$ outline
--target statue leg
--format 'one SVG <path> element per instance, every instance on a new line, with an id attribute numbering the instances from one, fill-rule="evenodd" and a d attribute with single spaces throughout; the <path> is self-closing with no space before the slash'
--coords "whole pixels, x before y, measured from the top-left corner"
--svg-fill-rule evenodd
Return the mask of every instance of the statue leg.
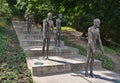
<path id="1" fill-rule="evenodd" d="M 55 32 L 55 47 L 57 47 L 57 32 Z"/>
<path id="2" fill-rule="evenodd" d="M 88 46 L 87 51 L 87 59 L 85 67 L 85 76 L 88 76 L 88 68 L 91 57 L 92 52 L 91 47 Z"/>
<path id="3" fill-rule="evenodd" d="M 50 38 L 47 38 L 47 47 L 46 51 L 47 49 L 46 55 L 46 59 L 48 59 L 49 50 Z"/>
<path id="4" fill-rule="evenodd" d="M 92 48 L 92 54 L 90 64 L 90 76 L 94 77 L 92 76 L 95 76 L 93 74 L 93 70 L 94 62 L 95 50 L 94 45 Z"/>
<path id="5" fill-rule="evenodd" d="M 58 31 L 56 34 L 56 45 L 58 48 Z"/>
<path id="6" fill-rule="evenodd" d="M 60 35 L 61 35 L 59 31 L 58 38 L 58 47 L 60 47 Z"/>
<path id="7" fill-rule="evenodd" d="M 46 38 L 44 38 L 43 41 L 42 53 L 45 58 L 45 48 L 46 42 Z"/>
<path id="8" fill-rule="evenodd" d="M 90 63 L 90 76 L 92 76 L 93 78 L 94 74 L 93 76 L 93 71 L 94 59 L 94 55 L 92 55 Z"/>

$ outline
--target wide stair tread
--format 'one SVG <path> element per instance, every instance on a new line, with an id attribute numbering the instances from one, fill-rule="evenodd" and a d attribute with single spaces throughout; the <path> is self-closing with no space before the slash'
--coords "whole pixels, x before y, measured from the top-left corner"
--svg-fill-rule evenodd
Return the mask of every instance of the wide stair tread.
<path id="1" fill-rule="evenodd" d="M 66 55 L 62 56 L 49 56 L 49 58 L 50 59 L 46 60 L 42 57 L 27 57 L 27 61 L 29 69 L 33 70 L 32 71 L 32 73 L 34 76 L 45 75 L 59 73 L 68 72 L 73 71 L 84 70 L 85 63 L 86 61 L 86 57 L 78 55 Z M 95 68 L 101 67 L 101 62 L 97 60 L 95 60 L 94 67 Z M 36 64 L 39 63 L 41 64 Z"/>

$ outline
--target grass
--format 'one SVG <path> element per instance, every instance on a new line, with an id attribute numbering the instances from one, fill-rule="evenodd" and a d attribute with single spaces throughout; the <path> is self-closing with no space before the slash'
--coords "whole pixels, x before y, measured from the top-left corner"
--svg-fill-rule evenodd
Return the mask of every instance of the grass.
<path id="1" fill-rule="evenodd" d="M 103 46 L 103 47 L 105 51 L 106 52 L 110 54 L 115 54 L 116 52 L 116 51 L 106 46 Z"/>
<path id="2" fill-rule="evenodd" d="M 4 60 L 5 58 L 7 46 L 8 42 L 7 31 L 5 28 L 5 23 L 6 21 L 5 20 L 1 18 L 0 21 L 0 60 Z"/>
<path id="3" fill-rule="evenodd" d="M 114 68 L 114 63 L 111 58 L 110 58 L 105 55 L 98 53 L 97 53 L 95 58 L 101 61 L 102 61 L 102 67 L 107 68 L 105 69 L 113 70 Z M 82 55 L 86 56 L 87 55 L 87 51 L 84 47 L 80 46 L 68 41 L 68 37 L 67 36 L 63 36 L 62 35 L 61 40 L 64 41 L 65 45 L 68 46 L 73 47 L 79 49 L 79 54 Z"/>
<path id="4" fill-rule="evenodd" d="M 6 26 L 6 22 L 5 18 L 0 17 L 0 28 L 4 28 Z"/>
<path id="5" fill-rule="evenodd" d="M 120 48 L 115 46 L 110 47 L 106 46 L 103 46 L 104 51 L 109 54 L 114 55 L 118 53 L 120 53 Z M 100 46 L 98 44 L 97 47 L 98 48 L 100 49 Z"/>
<path id="6" fill-rule="evenodd" d="M 74 31 L 76 30 L 71 27 L 67 26 L 62 26 L 61 29 L 63 31 Z M 56 29 L 56 27 L 53 28 Z"/>
<path id="7" fill-rule="evenodd" d="M 26 62 L 26 55 L 19 45 L 19 41 L 18 40 L 15 32 L 10 22 L 9 22 L 11 27 L 6 28 L 4 24 L 4 27 L 3 24 L 1 28 L 0 26 L 0 44 L 1 42 L 0 49 L 0 83 L 33 83 L 31 76 L 30 70 L 28 70 Z M 4 20 L 5 24 L 7 23 Z"/>
<path id="8" fill-rule="evenodd" d="M 113 70 L 115 66 L 114 63 L 111 58 L 110 58 L 105 55 L 98 53 L 97 53 L 95 58 L 101 61 L 102 63 L 102 67 L 107 68 L 105 69 Z"/>
<path id="9" fill-rule="evenodd" d="M 119 46 L 115 46 L 113 45 L 109 47 L 111 48 L 110 49 L 114 50 L 115 52 L 120 54 L 120 47 Z"/>
<path id="10" fill-rule="evenodd" d="M 113 48 L 116 52 L 120 54 L 120 47 L 113 47 Z"/>
<path id="11" fill-rule="evenodd" d="M 63 30 L 61 31 L 73 31 L 76 30 L 72 28 L 67 26 L 63 26 L 61 29 Z"/>

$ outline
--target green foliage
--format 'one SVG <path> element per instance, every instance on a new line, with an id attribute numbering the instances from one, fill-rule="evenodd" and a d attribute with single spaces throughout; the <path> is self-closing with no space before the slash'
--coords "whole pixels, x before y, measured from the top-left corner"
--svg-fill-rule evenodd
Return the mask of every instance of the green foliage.
<path id="1" fill-rule="evenodd" d="M 0 17 L 10 18 L 11 16 L 11 12 L 12 12 L 8 5 L 9 4 L 5 1 L 7 0 L 0 0 Z"/>
<path id="2" fill-rule="evenodd" d="M 7 46 L 8 42 L 7 35 L 7 30 L 5 28 L 6 22 L 5 24 L 5 19 L 2 19 L 1 17 L 0 22 L 0 62 L 4 60 L 5 58 Z"/>
<path id="3" fill-rule="evenodd" d="M 94 18 L 100 18 L 101 20 L 101 28 L 100 26 L 101 32 L 101 37 L 105 39 L 105 38 L 110 39 L 114 41 L 119 43 L 120 41 L 120 32 L 119 34 L 120 29 L 119 27 L 120 25 L 119 20 L 120 22 L 120 17 L 119 19 L 120 13 L 120 1 L 118 0 L 105 0 L 107 1 L 103 0 L 74 0 L 50 0 L 53 4 L 51 5 L 54 5 L 55 9 L 55 10 L 58 14 L 60 12 L 65 13 L 63 14 L 71 19 L 72 20 L 68 20 L 72 22 L 73 27 L 77 30 L 82 31 L 85 36 L 87 34 L 87 30 L 89 26 L 90 27 Z"/>
<path id="4" fill-rule="evenodd" d="M 12 10 L 16 13 L 14 14 L 18 14 L 23 17 L 25 16 L 30 13 L 28 12 L 33 12 L 34 14 L 35 22 L 38 23 L 42 24 L 43 18 L 44 20 L 47 16 L 47 13 L 52 11 L 54 20 L 58 14 L 58 13 L 62 13 L 64 17 L 62 21 L 62 25 L 65 26 L 73 26 L 75 29 L 80 31 L 83 32 L 83 36 L 87 37 L 86 36 L 87 34 L 87 30 L 92 24 L 92 22 L 94 18 L 100 18 L 101 22 L 101 28 L 100 26 L 101 35 L 102 39 L 110 39 L 114 41 L 119 43 L 120 41 L 120 32 L 119 34 L 120 29 L 119 27 L 120 25 L 119 20 L 120 22 L 120 17 L 119 19 L 120 13 L 120 5 L 119 7 L 120 1 L 118 0 L 83 0 L 48 0 L 17 0 L 17 3 L 15 7 L 12 7 Z M 16 2 L 16 0 L 7 0 L 9 4 L 15 4 Z M 1 8 L 0 10 L 2 11 Z M 3 15 L 5 14 L 0 14 Z M 2 1 L 4 0 L 0 0 Z M 4 8 L 6 8 L 5 6 Z"/>
<path id="5" fill-rule="evenodd" d="M 100 59 L 98 60 L 102 61 L 102 66 L 107 69 L 112 70 L 113 70 L 115 66 L 113 61 L 110 59 L 112 58 L 110 58 L 105 55 L 104 55 L 97 53 L 96 55 L 96 59 Z"/>
<path id="6" fill-rule="evenodd" d="M 107 68 L 105 69 L 113 70 L 114 68 L 114 63 L 110 58 L 105 55 L 97 53 L 95 58 L 101 61 L 102 61 L 102 67 Z M 75 48 L 79 49 L 79 54 L 82 55 L 86 56 L 87 54 L 87 50 L 81 46 L 80 46 L 68 41 L 68 37 L 66 36 L 62 36 L 61 39 L 62 40 L 64 41 L 66 46 L 74 47 Z"/>
<path id="7" fill-rule="evenodd" d="M 11 6 L 12 6 L 16 4 L 17 2 L 17 0 L 6 0 L 10 7 Z"/>
<path id="8" fill-rule="evenodd" d="M 80 16 L 78 20 L 78 24 L 79 28 L 77 30 L 81 31 L 82 33 L 83 31 L 83 35 L 81 36 L 86 37 L 87 31 L 88 33 L 88 29 L 91 25 L 92 27 L 93 21 L 93 20 L 95 17 L 91 14 L 84 14 Z"/>
<path id="9" fill-rule="evenodd" d="M 9 27 L 11 31 L 8 32 L 12 34 L 8 34 L 11 36 L 8 37 L 7 31 L 7 27 L 6 29 L 4 25 L 4 28 L 3 25 L 2 26 L 1 28 L 0 26 L 0 45 L 1 43 L 0 48 L 0 66 L 1 64 L 0 69 L 0 83 L 23 83 L 21 82 L 28 83 L 33 83 L 33 81 L 31 77 L 31 74 L 27 67 L 26 60 L 26 55 L 22 49 L 20 48 L 18 40 L 15 32 L 13 28 L 10 27 L 12 25 L 9 25 Z M 15 46 L 13 47 L 8 47 L 11 41 L 9 40 L 12 40 L 12 46 Z M 7 25 L 5 24 L 8 23 L 6 24 L 11 24 L 11 22 L 9 23 L 7 21 L 3 21 L 6 22 L 6 23 L 2 23 L 3 24 Z M 7 50 L 10 49 L 9 51 Z"/>
<path id="10" fill-rule="evenodd" d="M 16 8 L 17 6 L 18 10 L 22 11 L 22 16 L 24 17 L 25 15 L 25 17 L 31 12 L 35 13 L 34 14 L 35 22 L 38 23 L 42 23 L 43 19 L 45 19 L 47 17 L 47 13 L 50 12 L 54 12 L 54 8 L 51 4 L 50 0 L 43 0 L 45 1 L 41 0 L 18 0 L 17 3 Z"/>
<path id="11" fill-rule="evenodd" d="M 116 52 L 116 51 L 112 49 L 105 46 L 103 47 L 105 51 L 106 52 L 110 54 L 115 54 Z"/>
<path id="12" fill-rule="evenodd" d="M 120 55 L 120 47 L 112 47 L 111 49 L 115 50 L 117 54 L 118 52 Z"/>

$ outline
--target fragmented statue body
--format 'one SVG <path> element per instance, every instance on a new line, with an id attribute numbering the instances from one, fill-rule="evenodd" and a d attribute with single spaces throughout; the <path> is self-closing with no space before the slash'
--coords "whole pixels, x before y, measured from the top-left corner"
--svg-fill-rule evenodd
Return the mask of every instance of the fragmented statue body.
<path id="1" fill-rule="evenodd" d="M 103 48 L 100 36 L 100 31 L 98 27 L 100 26 L 100 19 L 94 19 L 93 23 L 94 25 L 93 26 L 88 28 L 88 41 L 87 54 L 87 60 L 85 68 L 85 75 L 88 76 L 88 67 L 90 63 L 90 76 L 94 77 L 93 76 L 93 70 L 94 60 L 96 49 L 96 45 L 97 39 L 99 41 L 101 48 L 102 54 L 103 52 Z"/>
<path id="2" fill-rule="evenodd" d="M 52 19 L 52 13 L 48 13 L 47 18 L 45 20 L 43 20 L 43 47 L 42 48 L 43 55 L 46 59 L 48 59 L 48 53 L 49 53 L 49 44 L 50 44 L 50 39 L 51 39 L 51 36 L 54 31 L 53 30 L 55 30 L 53 29 L 54 28 L 54 24 Z M 46 50 L 45 50 L 45 47 L 46 47 Z M 46 52 L 45 52 L 46 51 Z"/>
<path id="3" fill-rule="evenodd" d="M 62 14 L 59 14 L 59 16 L 56 20 L 56 25 L 55 38 L 55 45 L 56 47 L 60 47 L 60 43 L 61 31 L 61 22 Z"/>
<path id="4" fill-rule="evenodd" d="M 28 16 L 27 23 L 27 32 L 30 33 L 31 31 L 32 24 L 34 17 L 33 19 L 33 14 L 31 12 Z"/>

